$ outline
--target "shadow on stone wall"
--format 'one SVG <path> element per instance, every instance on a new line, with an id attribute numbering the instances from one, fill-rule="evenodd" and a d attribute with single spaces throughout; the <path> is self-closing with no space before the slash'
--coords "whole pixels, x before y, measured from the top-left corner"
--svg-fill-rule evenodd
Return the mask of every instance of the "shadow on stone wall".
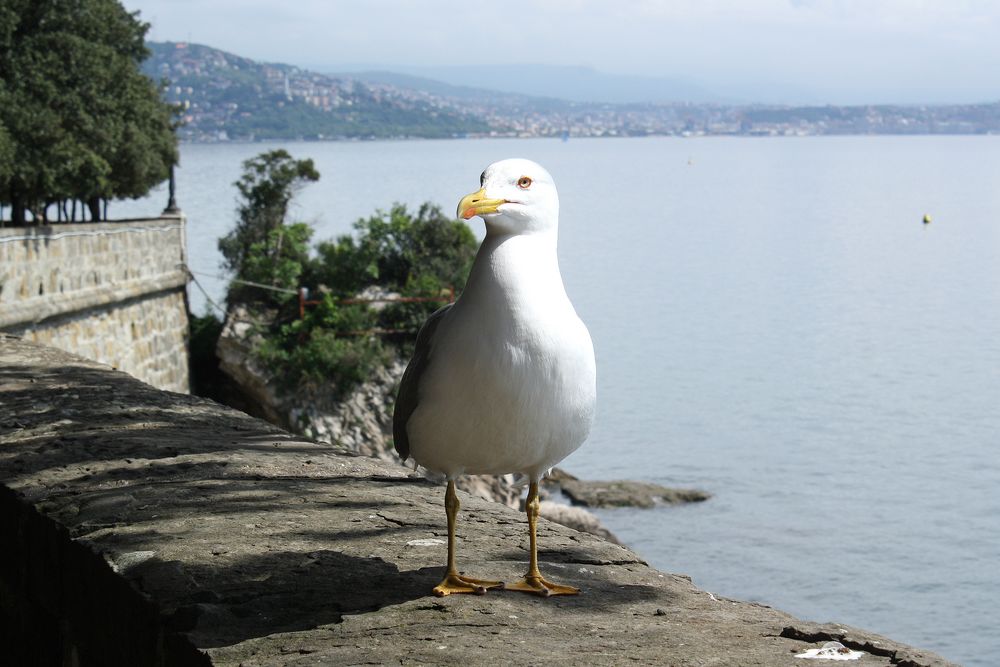
<path id="1" fill-rule="evenodd" d="M 77 635 L 101 637 L 95 628 L 77 629 L 59 602 L 76 583 L 91 582 L 76 595 L 84 606 L 73 615 L 93 618 L 105 606 L 145 609 L 138 617 L 152 636 L 187 636 L 194 646 L 211 649 L 278 632 L 291 632 L 339 622 L 347 615 L 371 611 L 424 597 L 443 574 L 443 566 L 406 569 L 366 551 L 401 529 L 440 533 L 445 521 L 442 507 L 439 522 L 411 513 L 414 494 L 436 504 L 443 492 L 422 478 L 322 474 L 308 470 L 314 458 L 330 454 L 332 448 L 297 439 L 269 425 L 203 399 L 157 391 L 135 382 L 109 382 L 110 371 L 79 366 L 54 367 L 41 372 L 31 365 L 0 367 L 4 406 L 0 442 L 16 434 L 19 442 L 3 446 L 3 468 L 22 498 L 7 498 L 10 518 L 3 542 L 11 545 L 4 572 L 20 572 L 31 585 L 15 587 L 15 606 L 35 608 L 33 627 L 69 627 L 61 650 L 86 650 Z M 245 537 L 218 534 L 216 544 L 208 544 L 196 528 L 217 518 L 228 526 L 249 525 L 289 510 L 289 496 L 297 498 L 298 512 L 315 517 L 332 510 L 398 512 L 404 517 L 375 528 L 302 519 L 302 525 L 271 539 L 299 546 L 302 542 L 342 547 L 304 550 L 273 548 L 262 554 L 244 551 L 242 540 L 256 540 L 251 528 Z M 650 589 L 609 585 L 605 595 L 586 600 L 587 607 L 626 605 L 661 595 Z M 86 561 L 89 572 L 59 580 L 63 588 L 39 597 L 37 582 L 51 579 L 51 570 Z M 540 551 L 542 561 L 583 564 L 600 561 L 585 548 Z M 302 460 L 303 474 L 268 469 L 268 453 Z M 510 561 L 511 569 L 521 568 L 526 556 L 523 547 L 487 554 L 493 560 Z M 505 528 L 519 544 L 527 538 L 523 521 L 510 520 Z M 25 500 L 69 529 L 53 535 L 53 523 L 38 516 Z M 460 532 L 476 527 L 475 512 L 464 512 Z M 32 554 L 43 544 L 54 553 L 42 560 Z M 135 591 L 123 590 L 115 571 L 125 576 Z M 107 554 L 108 564 L 80 544 Z M 118 641 L 107 624 L 105 641 Z M 51 385 L 52 391 L 38 392 L 38 385 Z M 21 538 L 27 522 L 35 527 Z M 209 551 L 207 559 L 191 552 Z"/>

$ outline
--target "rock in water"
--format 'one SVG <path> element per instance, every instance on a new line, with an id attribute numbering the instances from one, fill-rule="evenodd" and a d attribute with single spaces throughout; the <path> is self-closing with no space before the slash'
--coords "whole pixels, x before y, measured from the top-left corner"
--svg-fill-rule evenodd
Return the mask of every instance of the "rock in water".
<path id="1" fill-rule="evenodd" d="M 692 502 L 700 502 L 708 499 L 711 495 L 706 492 L 694 489 L 675 489 L 651 483 L 622 480 L 612 481 L 586 481 L 575 479 L 561 479 L 558 483 L 562 491 L 574 505 L 581 505 L 589 507 L 631 507 L 650 508 L 663 504 L 676 504 Z"/>

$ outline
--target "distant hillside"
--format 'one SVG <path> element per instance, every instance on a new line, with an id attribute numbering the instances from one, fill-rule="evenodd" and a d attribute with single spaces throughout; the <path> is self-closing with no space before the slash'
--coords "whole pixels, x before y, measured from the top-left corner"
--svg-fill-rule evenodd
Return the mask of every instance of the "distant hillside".
<path id="1" fill-rule="evenodd" d="M 491 128 L 483 119 L 425 92 L 401 89 L 391 86 L 323 75 L 282 64 L 265 64 L 202 45 L 170 42 L 148 42 L 152 55 L 144 64 L 144 71 L 155 80 L 168 81 L 167 100 L 185 105 L 181 138 L 205 141 L 217 140 L 310 139 L 416 137 L 436 138 L 488 132 Z"/>
<path id="2" fill-rule="evenodd" d="M 484 68 L 464 86 L 454 78 L 448 83 L 415 75 L 378 71 L 325 75 L 288 65 L 260 63 L 199 44 L 150 42 L 153 54 L 143 67 L 152 78 L 168 80 L 167 99 L 185 105 L 181 139 L 201 141 L 288 139 L 442 138 L 469 136 L 542 137 L 599 137 L 737 135 L 774 136 L 832 134 L 967 134 L 1000 133 L 1000 103 L 976 105 L 907 106 L 816 106 L 736 105 L 647 102 L 624 104 L 557 99 L 573 91 L 546 84 L 545 71 L 524 74 L 520 92 L 505 92 L 479 87 L 512 85 L 503 68 Z M 588 84 L 607 92 L 608 87 L 596 72 L 579 68 L 562 68 L 565 82 L 585 98 Z M 623 96 L 633 86 L 669 86 L 670 81 L 617 77 Z M 655 99 L 666 89 L 661 87 L 649 92 Z M 464 69 L 451 68 L 451 75 Z"/>
<path id="3" fill-rule="evenodd" d="M 538 96 L 507 92 L 468 85 L 458 85 L 427 77 L 390 71 L 376 70 L 360 70 L 340 73 L 332 72 L 331 76 L 352 79 L 369 83 L 383 84 L 412 91 L 421 91 L 472 108 L 487 106 L 509 109 L 523 108 L 557 110 L 565 110 L 574 106 L 572 102 L 549 96 Z"/>
<path id="4" fill-rule="evenodd" d="M 393 68 L 405 74 L 458 87 L 488 88 L 495 91 L 532 97 L 544 97 L 591 104 L 715 104 L 735 101 L 682 79 L 663 77 L 635 76 L 605 73 L 592 68 L 579 66 L 531 65 L 480 65 L 474 66 L 458 65 L 431 67 L 409 67 Z"/>

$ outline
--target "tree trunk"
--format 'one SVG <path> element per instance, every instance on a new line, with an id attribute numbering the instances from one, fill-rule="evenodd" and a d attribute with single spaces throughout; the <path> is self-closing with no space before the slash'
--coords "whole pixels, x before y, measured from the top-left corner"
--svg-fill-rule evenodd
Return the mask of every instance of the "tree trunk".
<path id="1" fill-rule="evenodd" d="M 11 200 L 11 219 L 14 226 L 24 226 L 26 221 L 25 218 L 25 210 L 20 196 L 16 193 L 12 193 Z"/>
<path id="2" fill-rule="evenodd" d="M 95 222 L 101 220 L 101 201 L 99 197 L 92 197 L 87 201 L 87 205 L 90 210 L 91 216 L 91 221 Z"/>

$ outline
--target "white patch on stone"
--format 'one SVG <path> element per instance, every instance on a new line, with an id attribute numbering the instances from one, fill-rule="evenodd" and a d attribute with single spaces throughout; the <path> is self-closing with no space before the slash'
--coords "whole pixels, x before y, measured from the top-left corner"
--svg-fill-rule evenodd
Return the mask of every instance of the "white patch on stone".
<path id="1" fill-rule="evenodd" d="M 422 547 L 436 546 L 445 544 L 444 540 L 433 538 L 425 538 L 421 539 L 410 540 L 406 544 L 407 546 Z"/>
<path id="2" fill-rule="evenodd" d="M 825 643 L 821 648 L 809 649 L 801 653 L 795 655 L 796 658 L 843 661 L 858 660 L 863 656 L 864 652 L 849 649 L 839 642 L 833 641 Z"/>
<path id="3" fill-rule="evenodd" d="M 116 557 L 111 563 L 112 569 L 116 572 L 123 573 L 129 569 L 146 561 L 156 556 L 156 551 L 136 551 L 124 553 Z"/>

